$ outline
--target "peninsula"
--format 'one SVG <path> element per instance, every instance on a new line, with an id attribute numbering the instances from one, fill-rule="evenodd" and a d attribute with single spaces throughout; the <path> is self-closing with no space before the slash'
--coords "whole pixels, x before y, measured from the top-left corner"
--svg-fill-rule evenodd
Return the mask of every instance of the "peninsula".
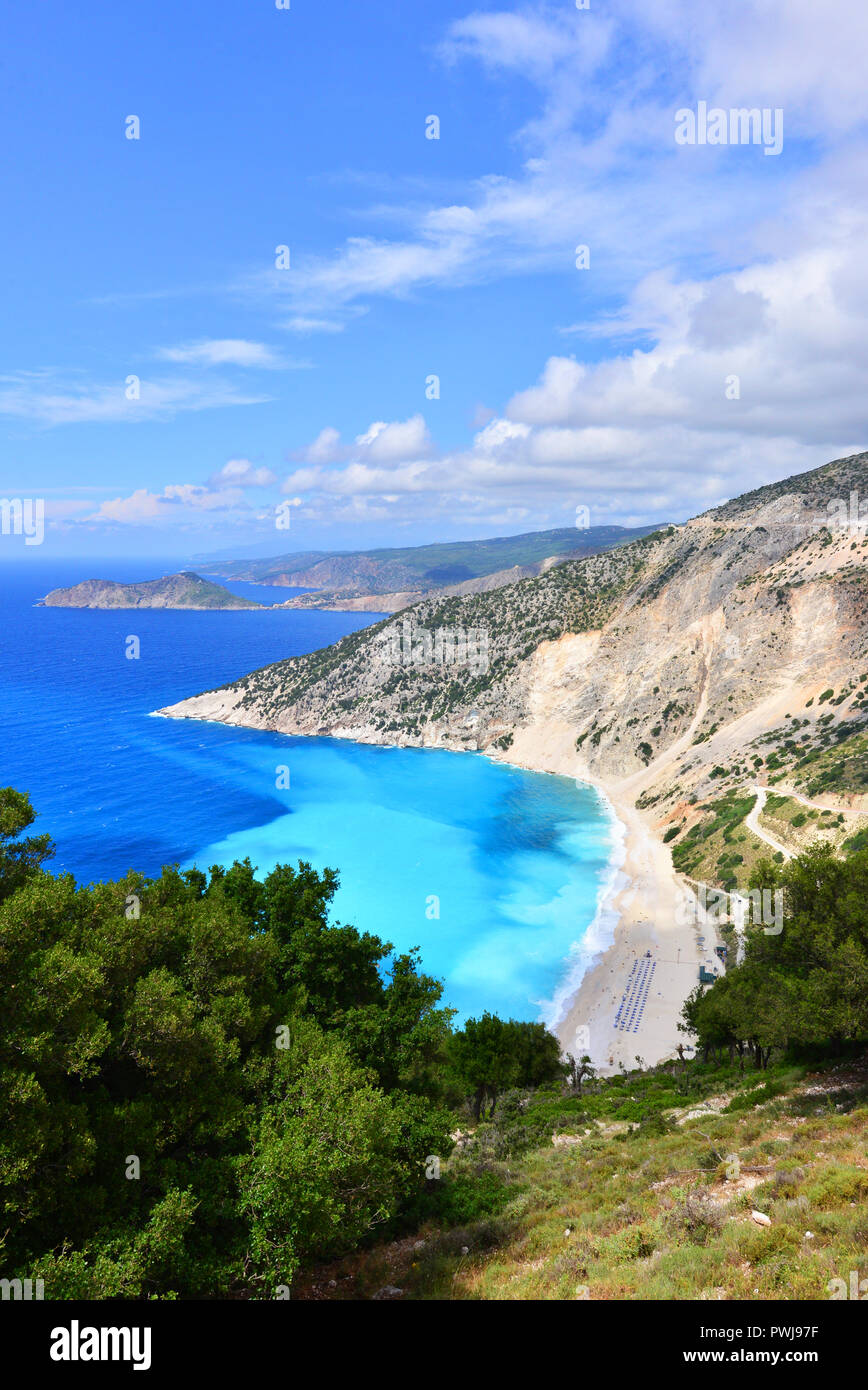
<path id="1" fill-rule="evenodd" d="M 106 580 L 86 580 L 72 587 L 56 589 L 47 594 L 39 606 L 75 608 L 118 609 L 138 609 L 145 608 L 168 609 L 229 610 L 263 609 L 266 605 L 233 594 L 224 587 L 202 578 L 192 571 L 183 571 L 159 579 L 132 584 Z"/>

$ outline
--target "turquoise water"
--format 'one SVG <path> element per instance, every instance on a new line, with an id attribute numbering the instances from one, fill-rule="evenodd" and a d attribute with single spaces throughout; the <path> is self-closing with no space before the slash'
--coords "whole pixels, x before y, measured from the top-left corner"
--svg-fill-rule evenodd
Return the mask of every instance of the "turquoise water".
<path id="1" fill-rule="evenodd" d="M 401 950 L 420 946 L 424 968 L 446 980 L 446 997 L 462 1017 L 487 1009 L 520 1018 L 554 1017 L 557 1002 L 595 942 L 597 897 L 609 879 L 617 829 L 594 792 L 565 779 L 531 773 L 468 754 L 372 747 L 328 739 L 304 739 L 152 716 L 153 710 L 283 657 L 315 649 L 375 620 L 377 615 L 327 613 L 314 610 L 225 613 L 84 611 L 33 607 L 48 589 L 89 577 L 94 566 L 0 565 L 0 784 L 27 789 L 40 816 L 35 829 L 51 833 L 58 847 L 53 869 L 72 872 L 82 882 L 118 876 L 131 867 L 157 874 L 164 863 L 210 865 L 248 856 L 263 873 L 279 860 L 305 859 L 341 873 L 334 917 L 385 937 Z M 182 567 L 177 561 L 140 571 L 120 562 L 99 568 L 108 578 L 141 579 Z M 124 659 L 128 634 L 141 637 L 141 660 Z M 289 769 L 289 790 L 278 790 L 278 768 Z M 234 590 L 272 599 L 251 586 L 232 585 Z"/>
<path id="2" fill-rule="evenodd" d="M 614 829 L 595 792 L 566 779 L 528 772 L 472 755 L 429 750 L 379 748 L 335 740 L 254 736 L 255 742 L 232 741 L 224 753 L 226 779 L 242 787 L 275 785 L 280 767 L 289 768 L 289 791 L 274 793 L 282 808 L 272 821 L 241 830 L 201 848 L 187 862 L 203 867 L 247 856 L 264 871 L 281 860 L 308 859 L 316 868 L 337 867 L 342 878 L 335 911 L 339 918 L 391 940 L 400 950 L 419 945 L 426 970 L 446 978 L 448 999 L 462 1016 L 488 1009 L 520 1018 L 552 1017 L 557 996 L 571 968 L 571 950 L 594 919 L 601 886 L 608 881 Z"/>

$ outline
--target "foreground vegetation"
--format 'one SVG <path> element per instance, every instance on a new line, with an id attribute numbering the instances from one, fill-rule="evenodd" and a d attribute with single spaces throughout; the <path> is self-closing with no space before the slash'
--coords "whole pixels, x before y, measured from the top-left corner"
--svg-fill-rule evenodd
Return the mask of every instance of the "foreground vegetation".
<path id="1" fill-rule="evenodd" d="M 868 1279 L 868 1059 L 855 1057 L 835 1062 L 779 1062 L 762 1074 L 722 1062 L 674 1064 L 584 1085 L 582 1097 L 564 1095 L 559 1088 L 509 1096 L 497 1122 L 477 1128 L 446 1166 L 441 1180 L 443 1217 L 426 1221 L 404 1236 L 307 1273 L 294 1296 L 305 1298 L 366 1298 L 543 1300 L 830 1299 L 854 1270 Z M 771 1223 L 757 1224 L 755 1211 Z"/>
<path id="2" fill-rule="evenodd" d="M 0 966 L 5 990 L 0 1039 L 0 1261 L 3 1278 L 42 1279 L 49 1298 L 275 1297 L 286 1293 L 304 1262 L 354 1248 L 375 1230 L 388 1228 L 425 1199 L 425 1164 L 450 1153 L 451 1110 L 466 1097 L 479 1115 L 491 1110 L 504 1086 L 544 1083 L 560 1072 L 558 1044 L 541 1025 L 484 1018 L 455 1034 L 437 981 L 423 973 L 414 952 L 396 956 L 387 941 L 326 920 L 338 876 L 280 864 L 261 882 L 248 861 L 209 872 L 166 870 L 155 880 L 131 873 L 121 882 L 78 887 L 70 875 L 54 877 L 41 867 L 52 849 L 45 837 L 22 837 L 34 817 L 27 797 L 8 789 L 0 793 Z"/>
<path id="3" fill-rule="evenodd" d="M 396 955 L 387 941 L 328 921 L 337 875 L 281 864 L 260 882 L 251 863 L 84 886 L 44 870 L 52 848 L 45 836 L 25 837 L 34 815 L 25 795 L 0 790 L 0 963 L 6 996 L 0 1031 L 0 1277 L 44 1280 L 47 1298 L 266 1298 L 285 1297 L 564 1298 L 828 1298 L 831 1279 L 849 1280 L 868 1244 L 868 849 L 841 860 L 829 844 L 815 844 L 784 867 L 764 860 L 754 868 L 753 886 L 784 898 L 783 931 L 747 924 L 742 961 L 685 1002 L 682 1028 L 698 1055 L 601 1081 L 588 1058 L 566 1058 L 543 1026 L 483 1015 L 456 1031 L 439 982 L 424 973 L 415 952 Z"/>

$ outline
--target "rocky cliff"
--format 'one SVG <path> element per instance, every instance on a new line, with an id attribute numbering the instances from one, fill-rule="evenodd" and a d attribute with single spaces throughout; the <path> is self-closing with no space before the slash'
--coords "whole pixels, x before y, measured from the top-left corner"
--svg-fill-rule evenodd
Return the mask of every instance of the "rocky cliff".
<path id="1" fill-rule="evenodd" d="M 160 712 L 171 716 L 210 719 L 292 733 L 334 735 L 363 741 L 479 750 L 532 763 L 541 737 L 564 770 L 630 786 L 641 805 L 656 805 L 662 821 L 685 805 L 772 773 L 806 783 L 825 773 L 844 790 L 861 791 L 868 717 L 868 604 L 865 519 L 859 516 L 859 496 L 868 496 L 868 454 L 859 454 L 743 496 L 681 525 L 672 526 L 605 553 L 561 563 L 547 572 L 489 592 L 432 597 L 327 649 L 273 665 Z"/>

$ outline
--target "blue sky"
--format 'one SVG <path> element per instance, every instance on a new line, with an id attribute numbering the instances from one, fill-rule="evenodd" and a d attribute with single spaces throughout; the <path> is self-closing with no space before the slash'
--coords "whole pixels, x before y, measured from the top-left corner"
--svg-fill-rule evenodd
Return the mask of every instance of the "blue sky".
<path id="1" fill-rule="evenodd" d="M 161 555 L 368 546 L 515 532 L 568 523 L 587 505 L 593 524 L 686 517 L 738 492 L 866 446 L 865 91 L 853 54 L 866 51 L 868 20 L 862 3 L 751 0 L 719 14 L 680 0 L 528 5 L 294 0 L 288 12 L 268 0 L 147 0 L 133 6 L 44 1 L 6 10 L 0 106 L 4 196 L 0 264 L 7 315 L 0 366 L 1 496 L 44 497 L 48 527 L 41 554 Z M 761 145 L 677 145 L 674 113 L 699 104 L 779 110 L 784 147 L 768 156 Z M 1 536 L 0 556 L 21 555 L 21 537 Z M 275 530 L 275 508 L 290 503 L 292 528 Z M 290 246 L 290 269 L 275 268 L 277 246 Z M 127 117 L 139 117 L 140 139 L 126 139 Z M 576 268 L 576 246 L 589 246 L 589 268 Z M 430 115 L 439 117 L 440 139 L 425 138 Z"/>

